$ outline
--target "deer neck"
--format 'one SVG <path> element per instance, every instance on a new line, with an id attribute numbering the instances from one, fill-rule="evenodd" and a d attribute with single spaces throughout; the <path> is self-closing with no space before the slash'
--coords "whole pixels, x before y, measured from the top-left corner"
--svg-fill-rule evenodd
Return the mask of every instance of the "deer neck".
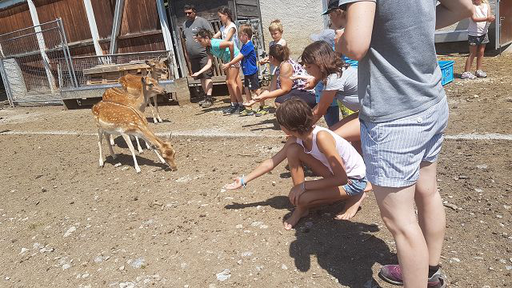
<path id="1" fill-rule="evenodd" d="M 164 142 L 158 137 L 146 126 L 148 125 L 144 125 L 144 126 L 139 128 L 140 132 L 144 135 L 144 139 L 148 142 L 154 146 L 155 146 L 161 151 L 164 147 Z"/>

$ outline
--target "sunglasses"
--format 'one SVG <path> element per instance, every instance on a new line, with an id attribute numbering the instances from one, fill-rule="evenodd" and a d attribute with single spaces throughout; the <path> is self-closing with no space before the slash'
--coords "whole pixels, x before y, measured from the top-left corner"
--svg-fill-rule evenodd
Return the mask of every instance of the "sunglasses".
<path id="1" fill-rule="evenodd" d="M 194 13 L 195 12 L 185 12 L 186 15 L 190 15 Z"/>

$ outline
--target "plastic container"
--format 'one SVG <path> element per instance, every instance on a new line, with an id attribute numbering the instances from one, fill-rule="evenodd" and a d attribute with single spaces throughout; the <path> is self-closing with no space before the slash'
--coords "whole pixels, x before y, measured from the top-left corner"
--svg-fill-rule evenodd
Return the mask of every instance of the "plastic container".
<path id="1" fill-rule="evenodd" d="M 449 60 L 447 61 L 438 61 L 442 74 L 442 84 L 443 86 L 453 81 L 454 79 L 454 75 L 453 70 L 454 62 L 453 60 Z"/>

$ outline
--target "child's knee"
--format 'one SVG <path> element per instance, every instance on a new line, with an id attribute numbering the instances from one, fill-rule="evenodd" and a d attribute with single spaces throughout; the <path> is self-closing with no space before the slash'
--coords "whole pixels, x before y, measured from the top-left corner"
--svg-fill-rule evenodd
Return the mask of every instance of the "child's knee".
<path id="1" fill-rule="evenodd" d="M 286 152 L 287 156 L 288 159 L 293 158 L 293 159 L 298 158 L 300 152 L 303 151 L 303 147 L 296 143 L 293 143 L 289 145 Z"/>

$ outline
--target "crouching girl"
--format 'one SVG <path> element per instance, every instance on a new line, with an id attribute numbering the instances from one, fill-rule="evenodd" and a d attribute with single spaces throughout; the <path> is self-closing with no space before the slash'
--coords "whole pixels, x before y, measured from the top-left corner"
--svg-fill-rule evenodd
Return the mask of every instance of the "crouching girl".
<path id="1" fill-rule="evenodd" d="M 297 224 L 301 218 L 307 216 L 310 208 L 330 204 L 339 201 L 346 201 L 345 208 L 335 219 L 347 220 L 353 217 L 357 212 L 359 207 L 366 196 L 364 192 L 370 190 L 371 185 L 367 181 L 365 175 L 365 165 L 361 156 L 350 143 L 331 131 L 313 124 L 314 119 L 311 108 L 301 99 L 293 98 L 279 106 L 276 112 L 277 119 L 283 132 L 290 137 L 285 145 L 276 155 L 262 163 L 246 177 L 237 178 L 233 183 L 226 186 L 227 189 L 236 189 L 273 169 L 285 159 L 288 159 L 293 182 L 293 186 L 289 193 L 289 198 L 295 209 L 290 217 L 284 221 L 284 229 L 289 230 Z M 305 181 L 303 164 L 307 165 L 317 175 L 323 179 Z"/>

